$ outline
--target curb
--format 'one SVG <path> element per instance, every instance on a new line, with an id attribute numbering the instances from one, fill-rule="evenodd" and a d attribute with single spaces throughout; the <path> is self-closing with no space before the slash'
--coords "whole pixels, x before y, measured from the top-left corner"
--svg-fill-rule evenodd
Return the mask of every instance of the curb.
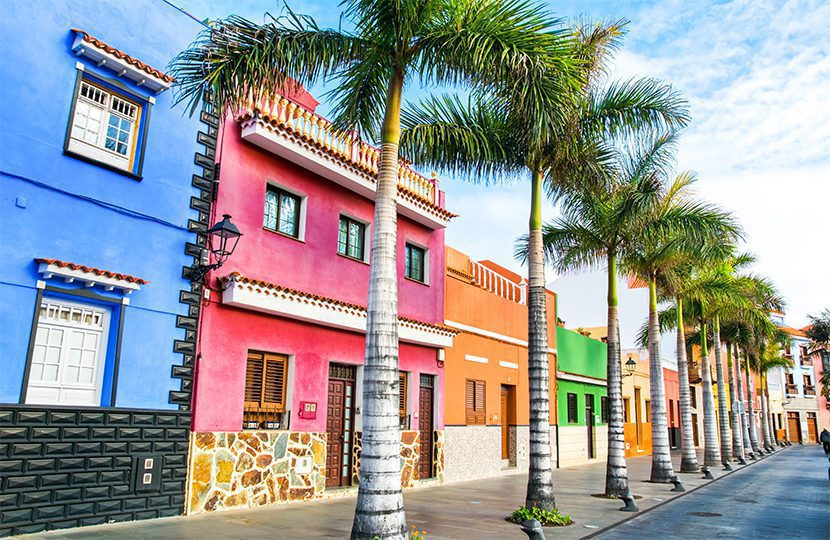
<path id="1" fill-rule="evenodd" d="M 678 495 L 632 515 L 619 521 L 600 529 L 596 530 L 585 536 L 580 537 L 580 540 L 584 540 L 596 537 L 636 518 L 658 508 L 671 503 L 685 496 L 707 487 L 716 482 L 722 479 L 744 470 L 765 460 L 770 457 L 775 457 L 782 451 L 787 450 L 792 447 L 785 447 L 777 450 L 775 454 L 767 455 L 762 458 L 750 462 L 738 469 L 726 472 L 705 484 L 697 486 Z M 685 475 L 690 473 L 681 473 Z"/>

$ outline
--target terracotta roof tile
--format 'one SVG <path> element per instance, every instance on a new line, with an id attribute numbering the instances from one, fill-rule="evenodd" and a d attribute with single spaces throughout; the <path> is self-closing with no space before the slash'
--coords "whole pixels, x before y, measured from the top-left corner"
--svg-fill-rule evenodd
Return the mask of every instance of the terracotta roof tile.
<path id="1" fill-rule="evenodd" d="M 168 83 L 175 81 L 175 79 L 159 70 L 148 65 L 120 50 L 107 44 L 84 31 L 79 29 L 72 29 L 73 32 L 82 36 L 84 41 L 108 53 L 113 55 L 143 71 Z"/>
<path id="2" fill-rule="evenodd" d="M 806 334 L 801 330 L 794 328 L 782 325 L 779 327 L 786 332 L 788 334 L 801 337 L 806 337 Z"/>
<path id="3" fill-rule="evenodd" d="M 235 271 L 219 279 L 224 282 L 235 281 L 241 283 L 245 283 L 256 286 L 271 289 L 278 292 L 283 292 L 311 300 L 323 302 L 354 310 L 367 311 L 366 307 L 361 305 L 347 302 L 340 300 L 295 289 L 245 276 L 240 273 Z M 425 327 L 442 332 L 450 333 L 454 335 L 458 333 L 456 330 L 442 324 L 430 323 L 416 319 L 402 316 L 397 316 L 400 321 Z"/>
<path id="4" fill-rule="evenodd" d="M 34 262 L 48 264 L 70 269 L 94 274 L 105 277 L 122 280 L 142 285 L 150 283 L 143 279 L 129 275 L 77 264 L 69 262 L 61 261 L 56 259 L 38 258 Z"/>

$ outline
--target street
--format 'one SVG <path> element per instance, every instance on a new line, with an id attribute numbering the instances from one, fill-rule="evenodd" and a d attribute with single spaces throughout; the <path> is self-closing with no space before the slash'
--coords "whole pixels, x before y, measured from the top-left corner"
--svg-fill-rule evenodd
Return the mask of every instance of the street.
<path id="1" fill-rule="evenodd" d="M 727 474 L 714 469 L 715 481 L 702 480 L 700 474 L 680 475 L 688 491 L 700 489 L 685 495 L 677 501 L 662 504 L 679 495 L 670 491 L 671 485 L 645 483 L 650 465 L 650 456 L 629 459 L 630 483 L 641 511 L 664 504 L 613 529 L 605 529 L 632 516 L 619 511 L 620 502 L 590 496 L 603 490 L 604 463 L 561 469 L 554 472 L 558 507 L 577 522 L 570 527 L 545 529 L 547 538 L 574 539 L 602 531 L 601 538 L 703 538 L 707 537 L 780 538 L 828 538 L 830 519 L 826 469 L 828 465 L 818 445 L 781 449 L 773 455 Z M 220 512 L 191 516 L 107 525 L 35 535 L 26 538 L 63 539 L 175 539 L 232 538 L 245 539 L 344 538 L 348 536 L 354 507 L 353 496 L 321 501 L 275 506 L 270 508 Z M 526 477 L 520 474 L 485 480 L 405 491 L 405 502 L 409 524 L 427 532 L 430 539 L 526 538 L 516 526 L 503 519 L 523 501 Z M 721 515 L 709 517 L 691 516 L 688 512 L 706 512 Z"/>
<path id="2" fill-rule="evenodd" d="M 827 473 L 828 463 L 819 445 L 797 446 L 776 453 L 757 465 L 742 470 L 708 486 L 639 516 L 596 537 L 604 539 L 636 538 L 641 539 L 656 538 L 689 539 L 712 538 L 789 539 L 830 539 L 830 491 Z"/>

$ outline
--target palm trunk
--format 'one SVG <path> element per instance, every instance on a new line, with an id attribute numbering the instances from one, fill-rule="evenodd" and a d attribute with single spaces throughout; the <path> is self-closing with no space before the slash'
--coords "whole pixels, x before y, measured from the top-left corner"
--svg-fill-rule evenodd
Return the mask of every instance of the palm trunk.
<path id="1" fill-rule="evenodd" d="M 704 321 L 701 325 L 701 365 L 704 426 L 704 466 L 709 467 L 718 466 L 721 462 L 721 458 L 718 439 L 718 429 L 717 427 L 710 365 L 708 357 L 708 351 L 706 334 L 707 330 L 707 325 Z"/>
<path id="2" fill-rule="evenodd" d="M 529 273 L 528 296 L 528 364 L 530 410 L 529 431 L 529 471 L 525 506 L 551 510 L 555 508 L 553 488 L 550 431 L 549 376 L 546 307 L 546 288 L 544 274 L 544 259 L 542 235 L 542 222 L 541 209 L 543 172 L 535 169 L 532 180 L 532 197 L 529 230 L 529 250 L 528 261 Z"/>
<path id="3" fill-rule="evenodd" d="M 769 417 L 769 410 L 768 401 L 766 393 L 766 378 L 765 374 L 760 375 L 762 386 L 760 397 L 761 397 L 762 414 L 762 430 L 765 449 L 770 450 L 773 448 L 771 425 Z"/>
<path id="4" fill-rule="evenodd" d="M 681 462 L 680 473 L 692 473 L 700 471 L 694 442 L 691 407 L 691 391 L 689 382 L 688 361 L 686 352 L 685 333 L 683 315 L 683 302 L 681 298 L 677 298 L 676 302 L 677 316 L 677 353 L 679 388 L 679 397 L 681 440 Z"/>
<path id="5" fill-rule="evenodd" d="M 628 489 L 627 465 L 625 455 L 625 444 L 621 378 L 622 380 L 618 312 L 618 303 L 616 287 L 617 273 L 616 253 L 608 252 L 608 316 L 607 325 L 608 329 L 607 366 L 607 389 L 609 408 L 608 437 L 608 451 L 606 473 L 605 495 L 609 497 L 617 497 Z"/>
<path id="6" fill-rule="evenodd" d="M 358 492 L 351 539 L 402 539 L 408 534 L 401 492 L 398 370 L 396 234 L 397 230 L 396 204 L 398 172 L 398 145 L 400 134 L 400 110 L 403 82 L 403 75 L 396 71 L 391 79 L 386 103 L 375 207 L 368 302 L 366 353 L 363 376 L 363 405 L 362 448 Z"/>
<path id="7" fill-rule="evenodd" d="M 726 384 L 724 380 L 724 373 L 722 359 L 722 351 L 720 337 L 720 326 L 719 315 L 714 316 L 714 350 L 718 392 L 718 416 L 720 432 L 720 447 L 722 462 L 726 463 L 730 461 L 729 457 L 731 454 L 731 439 L 726 391 Z"/>
<path id="8" fill-rule="evenodd" d="M 741 426 L 738 401 L 738 394 L 736 393 L 733 360 L 732 351 L 732 347 L 730 343 L 726 343 L 728 381 L 731 400 L 730 418 L 732 431 L 732 454 L 735 459 L 739 461 L 744 460 L 743 446 L 741 440 Z"/>
<path id="9" fill-rule="evenodd" d="M 649 280 L 649 324 L 648 333 L 650 380 L 650 396 L 652 444 L 652 460 L 650 481 L 663 483 L 668 482 L 674 476 L 668 432 L 666 406 L 665 385 L 662 368 L 660 344 L 660 330 L 655 276 L 651 276 Z"/>
<path id="10" fill-rule="evenodd" d="M 745 366 L 747 389 L 748 421 L 750 442 L 752 449 L 755 454 L 759 454 L 761 450 L 759 444 L 755 418 L 753 398 L 752 395 L 752 386 L 750 376 L 750 372 L 748 363 L 749 359 L 747 357 Z"/>
<path id="11" fill-rule="evenodd" d="M 735 355 L 737 387 L 740 408 L 739 413 L 741 423 L 742 437 L 742 444 L 745 455 L 749 454 L 751 459 L 754 459 L 754 453 L 751 446 L 749 432 L 747 411 L 745 399 L 745 395 L 743 391 L 742 374 L 740 352 L 736 344 L 735 349 Z"/>

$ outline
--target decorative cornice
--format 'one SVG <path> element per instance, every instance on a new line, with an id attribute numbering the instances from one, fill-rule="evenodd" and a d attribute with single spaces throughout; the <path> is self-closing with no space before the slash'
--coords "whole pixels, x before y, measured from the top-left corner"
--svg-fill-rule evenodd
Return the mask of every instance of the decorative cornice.
<path id="1" fill-rule="evenodd" d="M 242 129 L 242 137 L 256 145 L 268 149 L 261 137 L 271 138 L 274 143 L 281 144 L 290 143 L 315 156 L 332 162 L 345 170 L 340 173 L 354 177 L 358 184 L 356 191 L 365 196 L 369 196 L 376 191 L 377 173 L 377 156 L 378 150 L 363 143 L 356 142 L 345 146 L 339 138 L 332 139 L 331 134 L 325 133 L 321 135 L 321 129 L 328 129 L 328 122 L 298 107 L 291 113 L 293 118 L 287 121 L 255 108 L 238 115 L 236 119 Z M 401 163 L 402 173 L 415 188 L 409 188 L 403 178 L 399 178 L 397 193 L 399 199 L 409 204 L 415 212 L 428 215 L 438 224 L 444 226 L 457 215 L 436 204 L 435 193 L 437 186 L 410 169 L 407 164 Z M 359 159 L 352 157 L 352 145 L 364 145 Z M 304 130 L 294 125 L 295 121 L 304 120 Z M 426 185 L 431 191 L 431 195 L 417 192 L 426 190 Z M 314 127 L 309 128 L 308 123 L 314 121 Z M 260 130 L 266 131 L 269 135 L 262 135 Z M 367 157 L 368 152 L 373 154 L 372 158 Z"/>
<path id="2" fill-rule="evenodd" d="M 457 322 L 449 320 L 445 320 L 445 325 L 458 333 L 464 332 L 508 344 L 520 346 L 524 348 L 528 348 L 528 342 L 509 336 Z M 547 354 L 557 354 L 557 348 L 548 348 Z"/>
<path id="3" fill-rule="evenodd" d="M 100 66 L 105 66 L 121 76 L 126 76 L 140 86 L 146 86 L 157 93 L 161 92 L 169 88 L 174 78 L 116 48 L 109 45 L 80 29 L 72 29 L 76 36 L 75 41 L 72 46 L 72 50 L 76 55 L 86 57 Z"/>
<path id="4" fill-rule="evenodd" d="M 98 285 L 109 291 L 120 289 L 125 295 L 141 289 L 141 285 L 149 284 L 146 280 L 130 275 L 119 273 L 55 259 L 38 258 L 34 260 L 38 265 L 38 271 L 44 279 L 50 279 L 54 277 L 62 278 L 65 282 L 69 283 L 77 281 L 83 283 L 88 287 Z"/>
<path id="5" fill-rule="evenodd" d="M 230 305 L 331 327 L 360 332 L 366 332 L 367 316 L 367 308 L 363 306 L 247 277 L 236 271 L 219 279 L 224 284 L 223 297 L 223 304 Z M 441 348 L 450 347 L 457 332 L 446 326 L 399 316 L 398 320 L 400 341 Z"/>

